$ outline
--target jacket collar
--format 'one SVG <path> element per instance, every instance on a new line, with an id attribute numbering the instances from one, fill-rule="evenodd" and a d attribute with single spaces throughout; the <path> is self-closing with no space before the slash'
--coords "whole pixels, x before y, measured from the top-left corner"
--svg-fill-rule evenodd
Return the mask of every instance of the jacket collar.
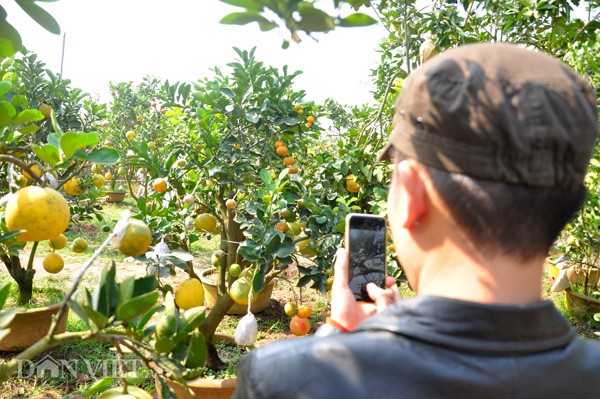
<path id="1" fill-rule="evenodd" d="M 534 304 L 519 306 L 483 304 L 433 296 L 419 296 L 400 301 L 362 323 L 355 331 L 384 330 L 434 344 L 461 350 L 497 354 L 535 353 L 567 345 L 575 337 L 575 332 L 550 301 L 542 301 Z"/>

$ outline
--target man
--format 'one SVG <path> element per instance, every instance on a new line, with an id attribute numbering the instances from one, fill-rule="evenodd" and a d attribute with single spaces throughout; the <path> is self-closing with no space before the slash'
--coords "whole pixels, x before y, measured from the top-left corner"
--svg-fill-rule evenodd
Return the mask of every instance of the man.
<path id="1" fill-rule="evenodd" d="M 402 300 L 388 280 L 385 290 L 370 285 L 369 293 L 377 305 L 356 304 L 347 286 L 347 254 L 341 249 L 336 260 L 330 324 L 317 331 L 321 335 L 326 327 L 339 333 L 273 343 L 253 352 L 239 364 L 237 398 L 592 398 L 600 396 L 600 345 L 580 339 L 549 301 L 541 301 L 541 279 L 545 255 L 560 231 L 580 205 L 585 194 L 582 184 L 598 131 L 596 101 L 593 89 L 570 69 L 548 55 L 505 44 L 476 44 L 452 49 L 428 61 L 408 78 L 397 102 L 392 135 L 380 158 L 394 160 L 388 203 L 388 219 L 397 254 L 416 297 Z"/>

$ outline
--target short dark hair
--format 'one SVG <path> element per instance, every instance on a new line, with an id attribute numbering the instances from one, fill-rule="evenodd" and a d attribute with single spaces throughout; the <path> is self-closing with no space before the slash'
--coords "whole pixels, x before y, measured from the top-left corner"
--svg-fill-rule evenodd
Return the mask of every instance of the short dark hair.
<path id="1" fill-rule="evenodd" d="M 566 224 L 574 215 L 582 204 L 587 191 L 583 185 L 573 190 L 532 187 L 480 179 L 457 173 L 453 173 L 437 168 L 425 165 L 427 172 L 431 179 L 435 188 L 448 208 L 456 222 L 472 241 L 476 245 L 491 255 L 501 253 L 510 254 L 524 261 L 540 255 L 546 255 L 548 251 Z"/>

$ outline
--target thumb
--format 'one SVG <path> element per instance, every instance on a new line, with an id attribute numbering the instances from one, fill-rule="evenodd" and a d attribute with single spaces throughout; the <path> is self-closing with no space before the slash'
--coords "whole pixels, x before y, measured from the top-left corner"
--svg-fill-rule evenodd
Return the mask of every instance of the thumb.
<path id="1" fill-rule="evenodd" d="M 345 248 L 339 248 L 336 253 L 335 257 L 336 257 L 334 265 L 334 273 L 335 277 L 332 283 L 337 286 L 346 286 L 349 279 L 349 263 L 348 254 Z"/>

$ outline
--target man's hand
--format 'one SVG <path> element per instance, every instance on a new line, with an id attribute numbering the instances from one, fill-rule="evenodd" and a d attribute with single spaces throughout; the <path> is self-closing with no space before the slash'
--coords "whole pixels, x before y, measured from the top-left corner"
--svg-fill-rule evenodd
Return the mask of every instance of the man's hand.
<path id="1" fill-rule="evenodd" d="M 336 259 L 334 267 L 334 277 L 332 289 L 331 318 L 332 320 L 348 330 L 352 330 L 368 317 L 376 313 L 381 311 L 390 304 L 401 299 L 394 278 L 387 276 L 385 283 L 386 287 L 384 290 L 373 283 L 367 284 L 367 291 L 374 303 L 362 302 L 357 302 L 348 285 L 349 275 L 349 263 L 348 254 L 345 249 L 339 248 L 336 254 Z"/>

